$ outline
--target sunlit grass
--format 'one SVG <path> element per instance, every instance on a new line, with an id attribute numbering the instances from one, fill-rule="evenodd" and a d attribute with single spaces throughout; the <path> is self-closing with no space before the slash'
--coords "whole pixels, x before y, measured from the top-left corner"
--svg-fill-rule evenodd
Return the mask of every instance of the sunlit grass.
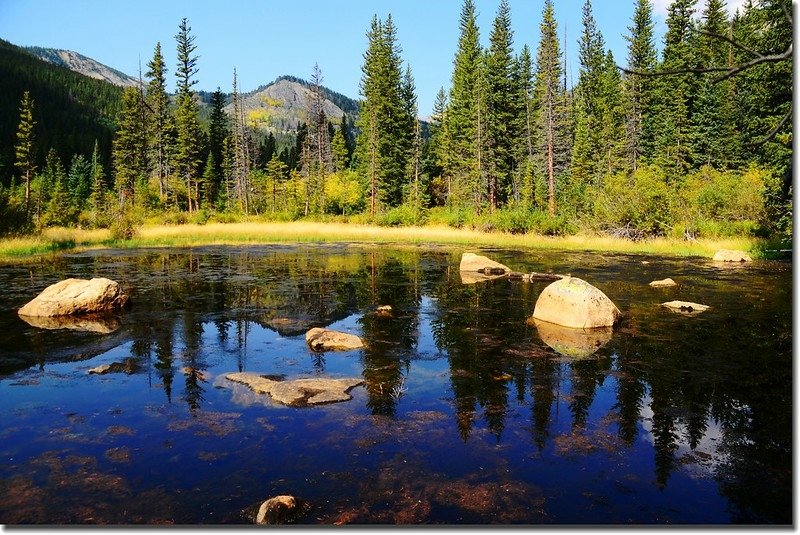
<path id="1" fill-rule="evenodd" d="M 165 225 L 147 225 L 141 228 L 134 239 L 126 241 L 112 240 L 109 230 L 48 229 L 41 236 L 0 240 L 0 260 L 8 262 L 33 256 L 50 254 L 70 250 L 81 250 L 105 247 L 126 248 L 150 247 L 287 243 L 328 243 L 341 242 L 431 245 L 438 244 L 471 247 L 483 246 L 580 251 L 593 251 L 650 254 L 668 256 L 695 256 L 710 257 L 719 249 L 731 249 L 754 250 L 759 241 L 747 238 L 689 241 L 661 238 L 633 242 L 625 239 L 586 234 L 562 237 L 548 237 L 537 235 L 515 235 L 496 232 L 492 233 L 441 226 L 409 227 L 384 227 L 346 223 L 296 222 L 244 222 L 240 223 L 211 223 L 203 225 L 188 224 L 171 226 Z"/>

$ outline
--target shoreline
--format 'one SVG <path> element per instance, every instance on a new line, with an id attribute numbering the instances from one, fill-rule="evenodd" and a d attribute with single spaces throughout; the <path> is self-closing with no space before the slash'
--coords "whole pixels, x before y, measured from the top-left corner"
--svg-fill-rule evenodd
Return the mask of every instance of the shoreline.
<path id="1" fill-rule="evenodd" d="M 58 228 L 47 229 L 40 236 L 0 239 L 0 263 L 18 263 L 40 258 L 55 257 L 63 253 L 74 253 L 88 250 L 227 245 L 258 245 L 300 243 L 340 243 L 438 245 L 480 247 L 490 246 L 517 249 L 531 249 L 659 255 L 673 257 L 712 257 L 718 249 L 741 249 L 752 253 L 759 248 L 763 249 L 767 241 L 751 238 L 735 237 L 722 239 L 689 241 L 664 238 L 654 238 L 635 242 L 620 238 L 586 234 L 552 237 L 535 234 L 513 234 L 438 226 L 406 227 L 386 227 L 348 223 L 298 222 L 259 222 L 164 225 L 145 225 L 138 229 L 136 237 L 130 240 L 113 240 L 108 229 L 89 230 Z M 757 251 L 755 257 L 761 256 Z"/>

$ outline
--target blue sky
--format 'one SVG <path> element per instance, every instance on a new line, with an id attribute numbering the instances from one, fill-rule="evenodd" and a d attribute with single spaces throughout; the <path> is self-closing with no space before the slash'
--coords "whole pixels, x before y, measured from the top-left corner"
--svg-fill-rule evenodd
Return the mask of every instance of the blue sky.
<path id="1" fill-rule="evenodd" d="M 182 17 L 187 17 L 196 39 L 199 69 L 197 89 L 230 91 L 234 66 L 238 72 L 240 89 L 247 92 L 286 73 L 308 79 L 315 61 L 322 70 L 325 86 L 357 99 L 363 53 L 366 47 L 366 32 L 374 13 L 383 19 L 391 12 L 396 24 L 404 60 L 410 63 L 416 82 L 421 116 L 429 115 L 438 89 L 449 86 L 458 33 L 461 0 L 253 0 L 205 1 L 140 0 L 134 3 L 109 0 L 0 0 L 0 37 L 17 45 L 71 49 L 136 77 L 141 59 L 143 72 L 159 40 L 167 62 L 170 86 L 174 87 L 175 53 L 174 35 Z M 633 12 L 634 0 L 593 0 L 596 23 L 619 63 L 624 63 L 627 54 L 625 36 Z M 539 26 L 544 0 L 510 0 L 516 51 L 527 43 L 534 53 L 539 40 Z M 584 0 L 554 0 L 561 39 L 566 29 L 569 70 L 577 82 L 577 42 L 581 28 L 581 11 Z M 499 0 L 476 0 L 482 42 L 486 45 Z M 663 22 L 668 0 L 654 0 L 659 47 L 665 26 Z M 740 0 L 728 0 L 730 8 Z"/>

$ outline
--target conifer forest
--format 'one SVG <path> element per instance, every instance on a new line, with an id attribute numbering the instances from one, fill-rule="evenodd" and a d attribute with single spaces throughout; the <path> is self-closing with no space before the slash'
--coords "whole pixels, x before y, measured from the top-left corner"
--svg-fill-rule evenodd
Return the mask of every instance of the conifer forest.
<path id="1" fill-rule="evenodd" d="M 422 118 L 417 105 L 413 66 L 405 62 L 394 19 L 374 17 L 366 31 L 366 50 L 353 50 L 352 62 L 362 68 L 358 108 L 348 116 L 326 116 L 323 66 L 309 66 L 305 119 L 291 135 L 261 130 L 245 107 L 234 69 L 230 88 L 209 93 L 196 88 L 202 61 L 189 20 L 178 21 L 175 35 L 155 44 L 136 85 L 124 89 L 40 62 L 12 44 L 0 41 L 0 108 L 0 231 L 5 235 L 33 234 L 51 226 L 111 229 L 117 238 L 131 237 L 146 220 L 173 223 L 231 222 L 246 219 L 285 221 L 302 219 L 395 225 L 438 224 L 494 231 L 556 235 L 592 232 L 637 240 L 658 235 L 687 240 L 710 237 L 752 236 L 790 243 L 792 235 L 792 6 L 788 0 L 750 0 L 730 16 L 722 0 L 673 0 L 669 6 L 664 35 L 656 35 L 652 0 L 638 0 L 627 30 L 627 57 L 615 57 L 606 46 L 590 0 L 584 1 L 580 31 L 568 45 L 580 50 L 576 79 L 568 81 L 562 33 L 551 0 L 544 0 L 539 26 L 539 42 L 516 49 L 508 1 L 499 0 L 491 28 L 478 28 L 474 0 L 464 0 L 460 8 L 459 33 L 449 78 L 443 79 L 431 116 Z M 176 47 L 178 64 L 167 65 L 161 52 L 164 46 Z M 175 77 L 177 92 L 167 93 L 168 77 Z M 481 46 L 481 32 L 488 34 L 488 47 Z"/>

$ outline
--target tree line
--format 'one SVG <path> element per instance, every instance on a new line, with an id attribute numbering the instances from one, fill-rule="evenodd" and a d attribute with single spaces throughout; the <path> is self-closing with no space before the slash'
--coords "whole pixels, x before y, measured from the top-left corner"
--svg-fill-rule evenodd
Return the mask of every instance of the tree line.
<path id="1" fill-rule="evenodd" d="M 753 234 L 791 236 L 791 123 L 792 81 L 790 4 L 785 0 L 752 0 L 729 18 L 722 0 L 706 0 L 697 14 L 692 0 L 674 0 L 668 9 L 663 50 L 657 53 L 652 0 L 636 0 L 624 66 L 613 56 L 595 22 L 591 0 L 584 2 L 577 83 L 570 87 L 552 0 L 545 0 L 535 53 L 526 44 L 516 54 L 508 0 L 500 0 L 486 48 L 482 47 L 474 0 L 463 0 L 450 88 L 439 90 L 430 123 L 420 122 L 412 68 L 404 62 L 393 17 L 372 19 L 363 56 L 360 107 L 356 124 L 325 116 L 322 71 L 315 65 L 308 85 L 307 118 L 294 139 L 279 150 L 274 136 L 255 129 L 234 72 L 232 93 L 227 100 L 219 89 L 211 95 L 208 121 L 200 121 L 196 46 L 187 19 L 182 20 L 175 38 L 178 55 L 176 96 L 166 94 L 166 68 L 158 43 L 141 84 L 122 93 L 107 181 L 96 157 L 73 160 L 68 173 L 51 153 L 41 170 L 36 169 L 30 125 L 37 119 L 30 95 L 22 96 L 16 148 L 17 187 L 7 188 L 0 197 L 6 211 L 15 209 L 30 228 L 51 224 L 107 225 L 142 220 L 150 213 L 177 222 L 257 216 L 286 219 L 340 215 L 353 220 L 394 224 L 443 223 L 509 231 L 557 234 L 589 229 L 636 239 L 647 235 L 702 236 Z"/>

